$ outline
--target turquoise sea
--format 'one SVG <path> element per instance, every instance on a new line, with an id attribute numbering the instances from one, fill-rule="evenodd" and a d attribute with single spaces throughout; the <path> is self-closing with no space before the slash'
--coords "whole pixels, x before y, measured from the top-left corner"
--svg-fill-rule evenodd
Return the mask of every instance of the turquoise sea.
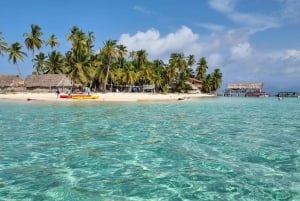
<path id="1" fill-rule="evenodd" d="M 275 98 L 234 98 L 214 97 L 170 102 L 138 103 L 109 103 L 85 101 L 55 103 L 32 101 L 0 101 L 0 200 L 44 201 L 90 201 L 115 200 L 119 201 L 136 200 L 140 201 L 147 200 L 177 201 L 186 200 L 215 200 L 225 201 L 236 200 L 241 201 L 300 200 L 300 99 L 290 98 L 279 101 Z"/>

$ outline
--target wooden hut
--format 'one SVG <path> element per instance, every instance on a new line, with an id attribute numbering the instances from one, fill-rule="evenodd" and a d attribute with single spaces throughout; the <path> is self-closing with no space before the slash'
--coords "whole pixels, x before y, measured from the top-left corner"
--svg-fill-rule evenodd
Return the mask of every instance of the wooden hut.
<path id="1" fill-rule="evenodd" d="M 0 75 L 0 91 L 15 91 L 24 86 L 24 81 L 17 75 Z"/>
<path id="2" fill-rule="evenodd" d="M 224 96 L 245 96 L 247 93 L 252 92 L 262 92 L 263 87 L 263 83 L 261 82 L 257 82 L 259 83 L 229 83 L 227 88 L 224 93 Z"/>
<path id="3" fill-rule="evenodd" d="M 61 90 L 62 91 L 66 90 L 68 88 L 72 87 L 72 81 L 64 74 L 45 74 L 41 75 L 29 75 L 25 80 L 25 86 L 27 90 L 40 91 L 53 91 L 57 89 L 57 88 Z"/>

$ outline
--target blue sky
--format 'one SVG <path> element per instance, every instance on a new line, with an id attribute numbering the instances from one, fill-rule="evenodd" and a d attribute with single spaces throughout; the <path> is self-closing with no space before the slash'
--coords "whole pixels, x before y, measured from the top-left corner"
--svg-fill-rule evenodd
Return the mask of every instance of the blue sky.
<path id="1" fill-rule="evenodd" d="M 181 52 L 187 55 L 194 54 L 197 60 L 201 57 L 205 57 L 208 61 L 209 71 L 220 68 L 223 74 L 223 89 L 231 82 L 264 82 L 264 89 L 268 92 L 287 91 L 300 91 L 300 0 L 188 0 L 184 1 L 164 0 L 87 0 L 83 1 L 67 0 L 1 0 L 0 31 L 5 41 L 9 44 L 19 42 L 24 45 L 23 33 L 30 33 L 30 24 L 36 24 L 40 26 L 44 34 L 42 39 L 47 40 L 52 33 L 56 34 L 60 43 L 58 50 L 64 53 L 71 48 L 65 37 L 70 33 L 71 27 L 75 25 L 86 32 L 93 31 L 96 39 L 95 50 L 99 50 L 107 39 L 114 39 L 126 46 L 129 51 L 143 49 L 147 50 L 149 59 L 161 59 L 167 62 L 171 53 Z M 0 74 L 17 74 L 17 68 L 4 56 L 0 56 Z M 28 55 L 24 62 L 19 62 L 23 78 L 32 73 L 31 53 L 23 46 Z M 46 47 L 42 51 L 47 53 L 51 50 Z"/>

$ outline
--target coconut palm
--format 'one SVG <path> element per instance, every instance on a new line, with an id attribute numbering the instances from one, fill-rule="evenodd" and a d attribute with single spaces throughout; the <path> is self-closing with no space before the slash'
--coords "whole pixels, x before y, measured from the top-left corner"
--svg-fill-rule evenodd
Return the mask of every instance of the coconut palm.
<path id="1" fill-rule="evenodd" d="M 208 74 L 203 81 L 202 86 L 202 92 L 206 93 L 210 93 L 212 90 L 212 76 L 209 74 Z"/>
<path id="2" fill-rule="evenodd" d="M 25 44 L 27 48 L 27 49 L 32 51 L 32 60 L 34 59 L 35 51 L 37 48 L 38 50 L 42 47 L 43 41 L 39 38 L 44 34 L 41 32 L 41 28 L 37 25 L 32 24 L 31 27 L 31 33 L 25 33 L 22 35 L 26 38 L 25 40 Z"/>
<path id="3" fill-rule="evenodd" d="M 2 34 L 2 32 L 0 32 L 0 55 L 3 55 L 4 52 L 7 52 L 8 48 L 8 44 L 3 40 L 5 39 L 1 36 Z"/>
<path id="4" fill-rule="evenodd" d="M 64 73 L 65 62 L 65 58 L 64 57 L 61 53 L 56 51 L 52 51 L 52 52 L 48 54 L 48 59 L 45 63 L 45 74 L 60 74 Z"/>
<path id="5" fill-rule="evenodd" d="M 185 71 L 187 67 L 187 63 L 185 59 L 184 58 L 184 54 L 182 53 L 172 53 L 169 60 L 169 64 L 179 72 L 180 70 L 180 72 Z"/>
<path id="6" fill-rule="evenodd" d="M 222 74 L 220 69 L 218 68 L 214 70 L 211 76 L 212 78 L 212 88 L 211 86 L 212 91 L 215 91 L 221 87 L 222 81 Z"/>
<path id="7" fill-rule="evenodd" d="M 90 75 L 91 75 L 90 69 L 91 71 L 91 66 L 90 55 L 84 50 L 77 50 L 70 53 L 72 54 L 68 57 L 67 58 L 67 63 L 68 71 L 67 73 L 70 77 L 74 84 L 75 83 L 85 84 L 87 83 L 92 79 Z"/>
<path id="8" fill-rule="evenodd" d="M 206 59 L 204 58 L 206 57 L 201 57 L 198 62 L 197 65 L 196 73 L 197 75 L 196 74 L 197 79 L 202 80 L 206 79 L 206 72 L 208 68 Z"/>
<path id="9" fill-rule="evenodd" d="M 17 68 L 19 75 L 20 79 L 22 77 L 20 69 L 17 62 L 19 60 L 23 62 L 24 61 L 23 57 L 28 55 L 26 53 L 22 51 L 22 46 L 17 42 L 16 42 L 11 45 L 11 46 L 8 50 L 9 55 L 8 55 L 9 57 L 9 61 L 13 60 L 13 64 L 15 64 Z"/>
<path id="10" fill-rule="evenodd" d="M 187 73 L 189 76 L 190 77 L 194 77 L 194 73 L 192 67 L 195 63 L 196 62 L 195 57 L 194 55 L 190 54 L 187 58 Z"/>
<path id="11" fill-rule="evenodd" d="M 124 72 L 123 73 L 122 80 L 125 85 L 134 85 L 135 83 L 138 79 L 138 74 L 135 72 L 133 64 L 130 62 L 126 62 L 123 69 Z"/>
<path id="12" fill-rule="evenodd" d="M 133 61 L 134 64 L 137 70 L 140 70 L 147 65 L 148 59 L 147 60 L 148 54 L 146 51 L 147 50 L 142 49 L 137 51 L 136 52 L 136 56 L 134 60 Z"/>
<path id="13" fill-rule="evenodd" d="M 118 41 L 114 40 L 108 40 L 104 43 L 104 47 L 101 51 L 101 53 L 103 57 L 103 61 L 106 68 L 106 74 L 103 86 L 103 91 L 106 92 L 106 87 L 110 70 L 117 56 L 116 43 Z"/>
<path id="14" fill-rule="evenodd" d="M 72 43 L 72 49 L 73 51 L 80 50 L 84 50 L 88 51 L 89 47 L 88 49 L 87 42 L 87 38 L 84 32 L 77 27 L 75 26 L 71 28 L 71 34 L 69 34 L 66 39 Z M 89 41 L 90 43 L 92 39 L 89 39 Z"/>
<path id="15" fill-rule="evenodd" d="M 123 45 L 116 45 L 117 50 L 118 62 L 120 68 L 122 68 L 126 60 L 125 59 L 126 55 L 127 57 L 127 51 L 128 53 L 127 47 Z"/>
<path id="16" fill-rule="evenodd" d="M 45 66 L 45 62 L 47 58 L 47 56 L 42 52 L 38 53 L 40 54 L 35 55 L 34 62 L 35 73 L 33 73 L 38 75 L 40 74 L 44 74 L 46 71 Z"/>
<path id="17" fill-rule="evenodd" d="M 88 54 L 91 54 L 92 52 L 92 48 L 94 47 L 93 43 L 94 45 L 95 39 L 94 34 L 93 32 L 89 32 L 87 37 L 86 38 L 86 42 Z"/>
<path id="18" fill-rule="evenodd" d="M 57 38 L 55 34 L 52 34 L 48 40 L 47 43 L 47 45 L 50 45 L 51 49 L 52 49 L 57 46 L 59 46 L 59 41 L 58 43 Z"/>

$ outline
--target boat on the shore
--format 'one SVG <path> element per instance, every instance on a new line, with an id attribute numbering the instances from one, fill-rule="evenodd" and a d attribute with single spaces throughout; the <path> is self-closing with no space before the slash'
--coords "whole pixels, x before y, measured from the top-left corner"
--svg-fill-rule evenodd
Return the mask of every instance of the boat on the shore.
<path id="1" fill-rule="evenodd" d="M 69 99 L 98 99 L 99 97 L 99 95 L 85 94 L 62 94 L 61 93 L 60 98 Z"/>
<path id="2" fill-rule="evenodd" d="M 72 99 L 99 99 L 99 95 L 92 95 L 90 96 L 72 96 Z"/>

